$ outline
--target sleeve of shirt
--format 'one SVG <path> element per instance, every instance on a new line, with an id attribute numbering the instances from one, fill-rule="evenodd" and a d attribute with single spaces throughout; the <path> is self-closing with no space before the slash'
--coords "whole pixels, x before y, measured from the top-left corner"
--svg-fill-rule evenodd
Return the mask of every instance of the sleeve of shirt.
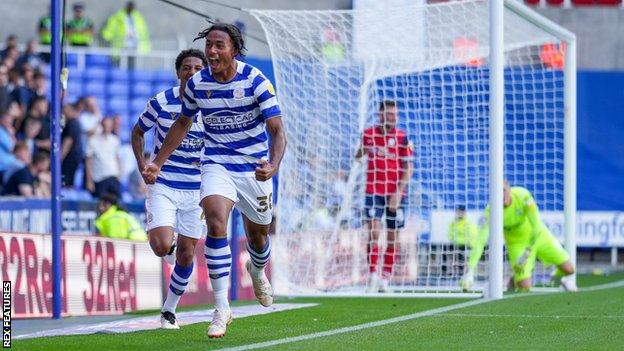
<path id="1" fill-rule="evenodd" d="M 529 221 L 531 225 L 532 229 L 530 240 L 530 246 L 533 246 L 537 240 L 540 231 L 543 226 L 540 216 L 538 207 L 533 197 L 529 191 L 525 191 L 523 195 L 522 199 L 524 203 L 526 216 Z"/>
<path id="2" fill-rule="evenodd" d="M 153 96 L 148 102 L 144 110 L 140 116 L 137 123 L 139 127 L 143 132 L 147 132 L 149 130 L 155 125 L 157 121 L 157 117 L 160 110 L 161 109 L 158 103 L 156 96 Z"/>
<path id="3" fill-rule="evenodd" d="M 490 207 L 488 206 L 485 210 L 484 215 L 480 221 L 480 225 L 478 231 L 477 237 L 470 245 L 471 248 L 468 261 L 468 265 L 470 269 L 474 269 L 477 265 L 483 253 L 485 247 L 489 239 L 489 225 Z"/>
<path id="4" fill-rule="evenodd" d="M 258 102 L 263 120 L 269 119 L 273 117 L 281 116 L 281 112 L 274 88 L 271 82 L 261 73 L 253 79 L 252 86 L 253 92 L 257 102 Z"/>
<path id="5" fill-rule="evenodd" d="M 193 79 L 195 76 L 187 81 L 187 83 L 181 99 L 182 101 L 181 111 L 182 115 L 196 119 L 194 117 L 197 113 L 199 109 L 196 101 L 197 95 L 195 83 Z"/>

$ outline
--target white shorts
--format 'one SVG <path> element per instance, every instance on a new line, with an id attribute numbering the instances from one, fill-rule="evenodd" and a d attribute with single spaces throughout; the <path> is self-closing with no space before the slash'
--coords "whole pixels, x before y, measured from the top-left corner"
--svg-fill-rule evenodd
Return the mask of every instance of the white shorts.
<path id="1" fill-rule="evenodd" d="M 199 239 L 202 234 L 202 227 L 203 223 L 202 214 L 202 210 L 199 204 L 199 190 L 179 190 L 170 188 L 160 183 L 147 185 L 146 211 L 147 231 L 159 227 L 173 227 L 175 232 L 190 238 Z"/>
<path id="2" fill-rule="evenodd" d="M 230 199 L 236 203 L 235 207 L 252 222 L 257 224 L 266 225 L 270 224 L 272 220 L 272 198 L 273 187 L 272 180 L 264 181 L 260 181 L 256 180 L 254 175 L 246 176 L 233 176 L 224 167 L 214 164 L 207 164 L 202 166 L 201 173 L 202 180 L 201 185 L 201 199 L 211 195 L 219 195 Z"/>

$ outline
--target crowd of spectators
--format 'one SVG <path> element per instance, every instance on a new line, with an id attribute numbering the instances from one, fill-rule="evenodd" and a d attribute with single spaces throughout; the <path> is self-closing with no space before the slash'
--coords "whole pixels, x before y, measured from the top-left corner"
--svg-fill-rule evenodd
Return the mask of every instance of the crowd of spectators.
<path id="1" fill-rule="evenodd" d="M 19 51 L 18 37 L 9 34 L 0 55 L 0 196 L 49 197 L 51 192 L 50 158 L 51 144 L 50 137 L 51 123 L 49 81 L 45 72 L 49 69 L 48 64 L 38 51 L 38 40 L 30 40 Z M 87 200 L 109 193 L 127 201 L 141 201 L 145 195 L 145 187 L 133 161 L 123 161 L 124 147 L 120 140 L 121 117 L 117 115 L 103 115 L 100 109 L 100 103 L 94 96 L 84 96 L 73 102 L 63 101 L 61 128 L 61 181 L 64 198 Z"/>

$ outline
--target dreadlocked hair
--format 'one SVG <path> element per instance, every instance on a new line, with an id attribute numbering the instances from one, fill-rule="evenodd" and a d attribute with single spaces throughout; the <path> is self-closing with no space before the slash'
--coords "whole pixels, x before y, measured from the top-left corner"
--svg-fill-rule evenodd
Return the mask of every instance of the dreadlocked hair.
<path id="1" fill-rule="evenodd" d="M 243 37 L 241 32 L 239 28 L 232 24 L 216 22 L 209 27 L 202 31 L 198 33 L 198 36 L 192 41 L 194 42 L 198 40 L 206 38 L 210 32 L 216 30 L 224 32 L 228 34 L 234 47 L 239 55 L 244 56 L 247 49 L 245 46 Z"/>

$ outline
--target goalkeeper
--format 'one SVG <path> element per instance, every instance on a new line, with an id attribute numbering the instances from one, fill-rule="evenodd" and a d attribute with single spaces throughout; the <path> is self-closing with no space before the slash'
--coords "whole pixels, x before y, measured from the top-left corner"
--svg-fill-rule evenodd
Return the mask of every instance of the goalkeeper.
<path id="1" fill-rule="evenodd" d="M 509 261 L 512 267 L 514 287 L 521 291 L 530 291 L 532 274 L 537 258 L 546 266 L 556 265 L 557 269 L 554 275 L 554 280 L 559 280 L 562 287 L 568 291 L 577 291 L 575 280 L 571 276 L 574 272 L 574 267 L 567 253 L 549 230 L 540 219 L 538 208 L 531 194 L 527 189 L 520 187 L 510 187 L 506 180 L 504 186 L 504 211 L 503 216 L 504 238 L 508 253 Z M 485 211 L 485 217 L 478 236 L 470 254 L 467 271 L 460 284 L 464 290 L 470 289 L 473 281 L 474 271 L 489 237 L 489 218 L 490 210 L 489 204 Z"/>

